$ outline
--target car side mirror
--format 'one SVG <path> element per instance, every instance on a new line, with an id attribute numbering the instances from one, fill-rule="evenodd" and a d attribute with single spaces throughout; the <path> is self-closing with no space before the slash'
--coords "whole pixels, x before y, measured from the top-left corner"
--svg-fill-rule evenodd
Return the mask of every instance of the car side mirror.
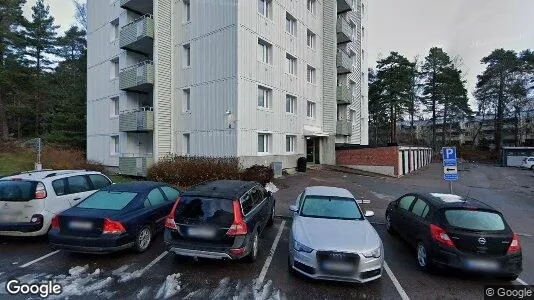
<path id="1" fill-rule="evenodd" d="M 366 218 L 373 217 L 375 215 L 374 211 L 365 211 L 364 215 Z"/>
<path id="2" fill-rule="evenodd" d="M 267 193 L 268 197 L 272 197 L 273 195 L 274 194 L 270 191 L 267 191 Z"/>
<path id="3" fill-rule="evenodd" d="M 289 208 L 290 211 L 294 213 L 297 213 L 298 211 L 298 209 L 296 205 L 291 205 Z"/>

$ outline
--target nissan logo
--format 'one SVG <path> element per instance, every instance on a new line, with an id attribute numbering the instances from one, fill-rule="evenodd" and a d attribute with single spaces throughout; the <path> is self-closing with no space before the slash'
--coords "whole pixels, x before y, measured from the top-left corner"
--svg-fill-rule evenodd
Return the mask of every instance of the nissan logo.
<path id="1" fill-rule="evenodd" d="M 486 243 L 486 239 L 484 237 L 480 237 L 478 240 L 478 241 L 481 245 L 485 245 Z"/>

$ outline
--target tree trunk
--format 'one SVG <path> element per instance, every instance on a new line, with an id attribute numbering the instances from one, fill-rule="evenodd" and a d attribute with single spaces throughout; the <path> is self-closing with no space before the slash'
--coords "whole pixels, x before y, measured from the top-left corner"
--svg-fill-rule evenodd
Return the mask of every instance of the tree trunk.
<path id="1" fill-rule="evenodd" d="M 0 140 L 7 140 L 9 137 L 9 132 L 7 118 L 6 111 L 6 107 L 3 101 L 3 90 L 0 86 Z"/>
<path id="2" fill-rule="evenodd" d="M 442 146 L 445 147 L 446 145 L 447 127 L 448 108 L 448 104 L 446 100 L 445 102 L 444 111 L 442 127 Z"/>
<path id="3" fill-rule="evenodd" d="M 495 123 L 495 144 L 497 153 L 499 153 L 502 148 L 503 141 L 502 138 L 503 125 L 504 107 L 504 93 L 505 75 L 501 75 L 499 89 L 498 98 L 497 113 Z"/>

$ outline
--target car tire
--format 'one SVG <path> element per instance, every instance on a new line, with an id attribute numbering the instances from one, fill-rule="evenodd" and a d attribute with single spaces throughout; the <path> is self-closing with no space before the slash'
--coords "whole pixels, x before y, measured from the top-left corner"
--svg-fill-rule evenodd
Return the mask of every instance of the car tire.
<path id="1" fill-rule="evenodd" d="M 254 234 L 251 241 L 251 249 L 249 254 L 247 255 L 246 260 L 249 262 L 255 262 L 257 258 L 258 254 L 259 244 L 259 236 L 257 230 L 254 233 Z"/>
<path id="2" fill-rule="evenodd" d="M 290 274 L 291 275 L 296 275 L 296 272 L 291 264 L 290 256 L 288 255 L 287 265 L 288 269 L 288 271 Z"/>
<path id="3" fill-rule="evenodd" d="M 388 233 L 392 234 L 396 233 L 395 232 L 391 224 L 390 216 L 388 215 L 386 215 L 386 223 L 385 225 Z"/>
<path id="4" fill-rule="evenodd" d="M 416 252 L 417 264 L 420 269 L 429 272 L 433 270 L 433 266 L 432 265 L 430 256 L 427 248 L 423 242 L 419 241 L 416 248 Z"/>
<path id="5" fill-rule="evenodd" d="M 274 225 L 275 211 L 275 204 L 274 202 L 271 210 L 271 212 L 267 225 L 268 227 L 272 227 Z"/>
<path id="6" fill-rule="evenodd" d="M 134 248 L 136 252 L 141 253 L 146 251 L 149 247 L 152 241 L 152 232 L 151 227 L 146 225 L 141 228 L 136 236 L 134 244 Z"/>
<path id="7" fill-rule="evenodd" d="M 506 276 L 500 278 L 504 281 L 514 281 L 520 276 L 518 275 L 509 275 L 511 276 Z"/>
<path id="8" fill-rule="evenodd" d="M 534 166 L 533 164 L 530 168 L 530 170 L 534 171 Z"/>

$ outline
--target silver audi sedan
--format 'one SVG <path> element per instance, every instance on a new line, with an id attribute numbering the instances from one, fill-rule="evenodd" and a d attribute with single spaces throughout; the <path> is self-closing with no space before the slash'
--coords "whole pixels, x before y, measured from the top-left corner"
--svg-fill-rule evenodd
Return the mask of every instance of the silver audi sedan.
<path id="1" fill-rule="evenodd" d="M 314 186 L 305 189 L 290 208 L 293 215 L 293 221 L 290 236 L 288 265 L 291 272 L 297 272 L 314 279 L 342 281 L 363 283 L 375 280 L 381 277 L 384 258 L 382 241 L 373 227 L 366 218 L 375 214 L 371 211 L 362 212 L 357 201 L 349 191 L 337 187 Z"/>

